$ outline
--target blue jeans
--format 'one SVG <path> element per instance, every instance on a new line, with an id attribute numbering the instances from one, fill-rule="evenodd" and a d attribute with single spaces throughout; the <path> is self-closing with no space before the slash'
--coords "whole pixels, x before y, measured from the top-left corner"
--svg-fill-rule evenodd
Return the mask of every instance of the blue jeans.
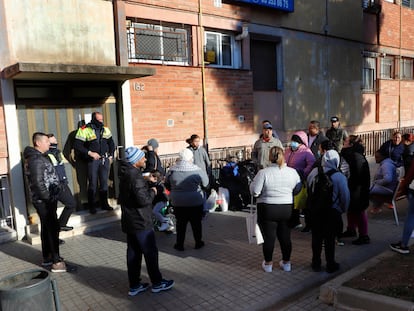
<path id="1" fill-rule="evenodd" d="M 409 189 L 407 194 L 408 202 L 408 208 L 407 215 L 405 220 L 402 238 L 402 246 L 408 246 L 408 243 L 414 228 L 414 190 Z"/>

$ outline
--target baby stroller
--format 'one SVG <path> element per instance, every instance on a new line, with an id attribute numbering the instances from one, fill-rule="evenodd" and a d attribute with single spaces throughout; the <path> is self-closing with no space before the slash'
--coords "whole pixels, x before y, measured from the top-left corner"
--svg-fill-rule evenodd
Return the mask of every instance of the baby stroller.
<path id="1" fill-rule="evenodd" d="M 219 177 L 220 186 L 229 189 L 230 198 L 229 209 L 232 210 L 241 210 L 250 204 L 251 198 L 249 186 L 254 177 L 256 173 L 256 167 L 251 160 L 247 160 L 238 162 L 235 158 L 231 158 L 224 167 L 220 170 L 220 179 Z"/>

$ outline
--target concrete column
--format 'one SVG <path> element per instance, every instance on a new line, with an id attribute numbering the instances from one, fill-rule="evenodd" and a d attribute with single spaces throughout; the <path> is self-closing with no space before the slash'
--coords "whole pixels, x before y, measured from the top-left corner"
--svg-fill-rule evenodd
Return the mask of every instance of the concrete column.
<path id="1" fill-rule="evenodd" d="M 28 222 L 27 213 L 27 208 L 24 183 L 23 179 L 24 177 L 21 154 L 19 132 L 19 127 L 14 94 L 13 81 L 9 80 L 1 79 L 1 87 L 4 109 L 8 151 L 9 159 L 9 170 L 11 194 L 11 202 L 14 214 L 16 229 L 17 233 L 17 237 L 20 241 L 25 235 L 25 227 Z"/>

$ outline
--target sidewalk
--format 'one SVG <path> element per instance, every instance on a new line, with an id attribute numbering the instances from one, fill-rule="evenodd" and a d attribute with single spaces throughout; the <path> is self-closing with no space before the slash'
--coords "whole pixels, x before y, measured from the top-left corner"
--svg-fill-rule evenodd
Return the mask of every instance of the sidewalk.
<path id="1" fill-rule="evenodd" d="M 311 255 L 311 234 L 293 231 L 292 273 L 275 269 L 272 273 L 264 273 L 261 268 L 262 256 L 261 246 L 247 244 L 247 238 L 244 212 L 211 213 L 204 223 L 204 239 L 207 245 L 199 250 L 195 250 L 190 229 L 187 235 L 184 252 L 178 252 L 173 247 L 175 236 L 162 233 L 156 233 L 160 255 L 160 266 L 164 277 L 175 279 L 175 285 L 172 290 L 156 294 L 147 291 L 134 297 L 127 297 L 128 286 L 126 268 L 126 250 L 125 235 L 121 232 L 119 222 L 109 228 L 90 234 L 67 238 L 65 243 L 61 248 L 61 254 L 69 264 L 78 267 L 76 272 L 56 274 L 51 275 L 57 281 L 62 310 L 74 311 L 103 310 L 265 310 L 334 310 L 316 300 L 318 292 L 314 290 L 327 281 L 387 249 L 388 243 L 396 240 L 400 235 L 403 226 L 395 227 L 391 210 L 386 210 L 378 215 L 369 215 L 369 230 L 372 244 L 361 246 L 354 246 L 347 239 L 345 246 L 337 247 L 337 259 L 342 268 L 338 273 L 331 275 L 325 272 L 315 273 L 310 269 Z M 0 278 L 15 272 L 38 267 L 41 261 L 40 245 L 32 246 L 22 242 L 12 242 L 1 245 L 0 258 Z M 405 215 L 405 200 L 398 203 L 400 216 Z M 279 246 L 276 244 L 274 260 L 277 264 L 281 257 Z M 144 282 L 149 280 L 144 266 L 142 273 Z"/>

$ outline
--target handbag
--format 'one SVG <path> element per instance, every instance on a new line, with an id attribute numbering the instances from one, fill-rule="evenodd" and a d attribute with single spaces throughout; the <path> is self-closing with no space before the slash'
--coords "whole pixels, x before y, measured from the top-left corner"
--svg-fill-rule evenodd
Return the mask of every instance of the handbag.
<path id="1" fill-rule="evenodd" d="M 305 209 L 307 206 L 307 189 L 305 185 L 303 184 L 301 189 L 299 193 L 298 194 L 294 196 L 294 209 L 298 210 L 303 209 Z"/>
<path id="2" fill-rule="evenodd" d="M 257 223 L 257 209 L 256 205 L 250 204 L 249 205 L 250 211 L 248 215 L 246 217 L 246 224 L 247 228 L 248 240 L 249 244 L 261 244 L 264 242 L 262 234 L 260 229 Z"/>

